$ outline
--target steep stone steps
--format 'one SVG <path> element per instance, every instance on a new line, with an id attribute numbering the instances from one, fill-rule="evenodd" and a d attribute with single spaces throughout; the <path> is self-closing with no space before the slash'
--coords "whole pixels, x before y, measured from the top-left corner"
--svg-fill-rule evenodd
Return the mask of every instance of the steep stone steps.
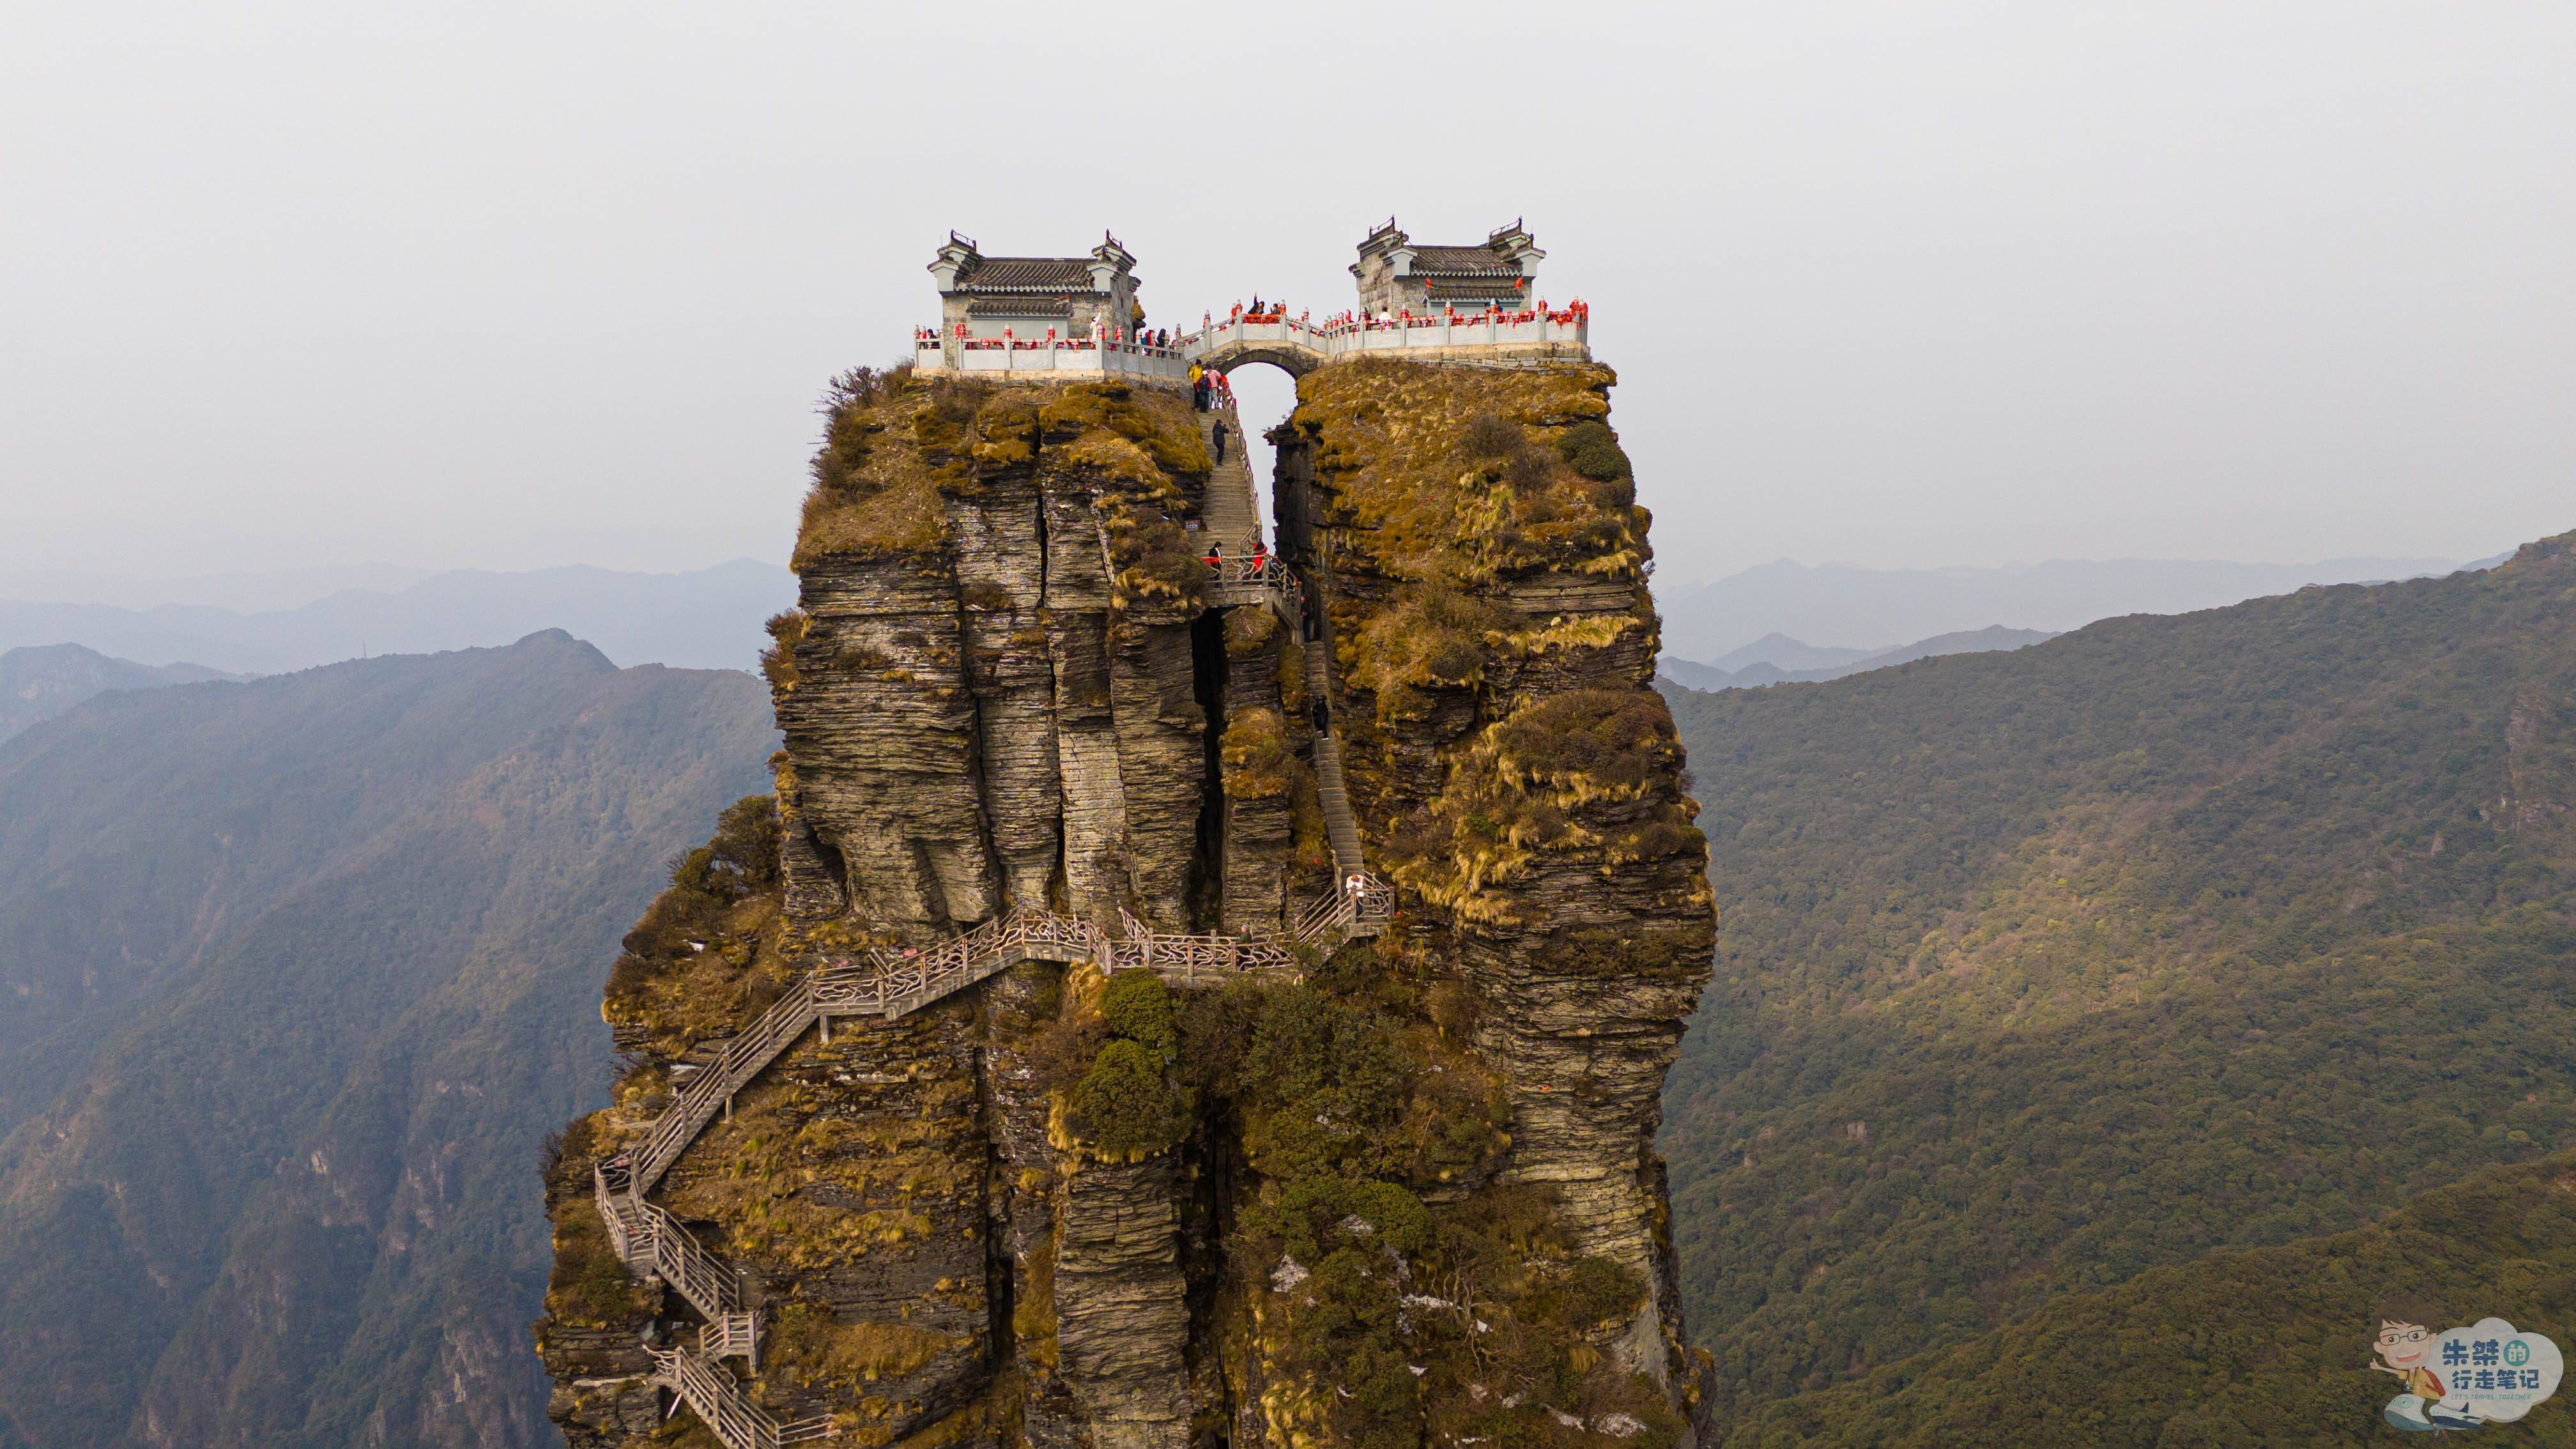
<path id="1" fill-rule="evenodd" d="M 1226 549 L 1208 597 L 1214 605 L 1266 602 L 1287 625 L 1303 632 L 1310 606 L 1324 636 L 1305 645 L 1309 699 L 1332 701 L 1330 628 L 1320 600 L 1309 603 L 1305 590 L 1283 561 L 1263 550 L 1255 482 L 1241 444 L 1242 429 L 1236 407 L 1229 401 L 1199 416 L 1202 435 L 1213 451 L 1213 429 L 1220 420 L 1229 431 L 1228 456 L 1211 471 L 1203 513 L 1203 528 Z M 1319 931 L 1372 936 L 1392 909 L 1391 893 L 1365 870 L 1360 833 L 1345 793 L 1337 721 L 1316 735 L 1313 761 L 1335 867 L 1336 893 L 1310 911 L 1299 927 L 1300 938 Z"/>
<path id="2" fill-rule="evenodd" d="M 1198 415 L 1202 439 L 1214 454 L 1214 427 L 1221 422 L 1227 430 L 1226 455 L 1211 471 L 1201 520 L 1207 535 L 1231 557 L 1253 554 L 1262 538 L 1256 485 L 1243 444 L 1244 433 L 1235 407 L 1230 402 Z"/>
<path id="3" fill-rule="evenodd" d="M 1338 879 L 1346 882 L 1355 875 L 1365 875 L 1360 834 L 1345 793 L 1337 726 L 1318 733 L 1314 743 L 1314 765 L 1321 808 L 1324 815 Z M 1333 712 L 1330 668 L 1331 644 L 1328 631 L 1325 638 L 1306 641 L 1304 648 L 1309 699 L 1326 701 L 1328 713 Z"/>

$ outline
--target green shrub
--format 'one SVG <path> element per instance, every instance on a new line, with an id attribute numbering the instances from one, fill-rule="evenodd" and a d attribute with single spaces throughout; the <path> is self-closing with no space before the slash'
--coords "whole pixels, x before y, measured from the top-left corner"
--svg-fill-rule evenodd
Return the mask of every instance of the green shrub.
<path id="1" fill-rule="evenodd" d="M 1144 1046 L 1159 1064 L 1172 1061 L 1177 1043 L 1174 996 L 1167 985 L 1151 970 L 1130 970 L 1113 975 L 1104 991 L 1100 1010 L 1108 1031 L 1114 1036 Z"/>
<path id="2" fill-rule="evenodd" d="M 1608 424 L 1597 422 L 1582 423 L 1570 428 L 1557 441 L 1558 454 L 1581 475 L 1598 483 L 1633 479 L 1632 466 Z"/>
<path id="3" fill-rule="evenodd" d="M 1367 1174 L 1391 1172 L 1399 1167 L 1406 1148 L 1400 1126 L 1407 1098 L 1408 1074 L 1391 1030 L 1374 1015 L 1331 1001 L 1308 987 L 1290 987 L 1266 995 L 1257 1010 L 1238 1085 L 1238 1096 L 1249 1110 L 1246 1144 L 1258 1169 L 1290 1179 L 1338 1169 Z"/>
<path id="4" fill-rule="evenodd" d="M 791 608 L 771 616 L 765 623 L 765 629 L 773 641 L 760 655 L 760 670 L 776 692 L 791 692 L 799 683 L 794 654 L 809 621 L 801 609 Z"/>
<path id="5" fill-rule="evenodd" d="M 1253 1022 L 1264 988 L 1252 982 L 1237 982 L 1218 989 L 1193 992 L 1181 1001 L 1176 1023 L 1180 1045 L 1178 1065 L 1182 1080 L 1199 1095 L 1212 1098 L 1231 1096 L 1239 1084 Z"/>
<path id="6" fill-rule="evenodd" d="M 1283 1189 L 1276 1204 L 1262 1211 L 1263 1225 L 1281 1237 L 1291 1255 L 1308 1262 L 1319 1261 L 1338 1248 L 1380 1249 L 1414 1256 L 1430 1249 L 1435 1238 L 1429 1209 L 1411 1192 L 1395 1183 L 1325 1174 L 1297 1179 Z"/>
<path id="7" fill-rule="evenodd" d="M 1104 1048 L 1072 1093 L 1069 1111 L 1071 1122 L 1086 1142 L 1104 1155 L 1121 1156 L 1159 1151 L 1174 1145 L 1185 1135 L 1189 1121 L 1186 1103 L 1166 1080 L 1157 1054 L 1137 1041 L 1115 1039 Z"/>
<path id="8" fill-rule="evenodd" d="M 1325 1255 L 1302 1286 L 1286 1345 L 1291 1363 L 1334 1387 L 1333 1423 L 1344 1442 L 1361 1449 L 1411 1449 L 1422 1442 L 1417 1379 L 1409 1367 L 1414 1354 L 1402 1331 L 1403 1317 L 1396 1284 L 1382 1256 L 1347 1247 Z"/>
<path id="9" fill-rule="evenodd" d="M 1576 1261 L 1556 1294 L 1566 1325 L 1579 1331 L 1633 1314 L 1645 1297 L 1643 1278 L 1632 1269 L 1603 1257 L 1586 1257 Z"/>
<path id="10" fill-rule="evenodd" d="M 548 1311 L 563 1321 L 597 1327 L 622 1322 L 642 1312 L 636 1291 L 639 1285 L 624 1263 L 619 1260 L 593 1207 L 586 1201 L 567 1202 L 557 1211 L 553 1240 L 554 1255 L 548 1282 Z"/>

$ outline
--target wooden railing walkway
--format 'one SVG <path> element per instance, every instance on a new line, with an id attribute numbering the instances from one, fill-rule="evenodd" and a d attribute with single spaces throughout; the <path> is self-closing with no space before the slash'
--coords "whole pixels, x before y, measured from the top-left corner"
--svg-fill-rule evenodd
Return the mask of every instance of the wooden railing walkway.
<path id="1" fill-rule="evenodd" d="M 1157 932 L 1121 911 L 1122 935 L 1115 937 L 1077 917 L 1019 909 L 926 951 L 827 960 L 731 1040 L 690 1080 L 639 1145 L 595 1167 L 596 1203 L 616 1251 L 633 1272 L 671 1287 L 706 1320 L 697 1350 L 654 1350 L 655 1380 L 673 1391 L 729 1449 L 762 1449 L 838 1435 L 828 1417 L 780 1425 L 750 1399 L 723 1360 L 740 1356 L 756 1374 L 759 1320 L 735 1275 L 646 1196 L 698 1133 L 810 1026 L 828 1033 L 831 1017 L 864 1015 L 895 1019 L 1027 960 L 1094 961 L 1107 973 L 1143 968 L 1186 983 L 1254 971 L 1296 969 L 1297 959 L 1288 942 L 1229 936 Z M 1385 918 L 1375 903 L 1392 897 L 1374 880 L 1356 888 L 1345 877 L 1343 888 L 1299 921 L 1293 940 L 1320 944 L 1361 932 L 1361 922 Z"/>
<path id="2" fill-rule="evenodd" d="M 1242 556 L 1221 555 L 1211 567 L 1211 575 L 1203 597 L 1212 608 L 1251 604 L 1267 606 L 1292 628 L 1297 627 L 1303 612 L 1303 590 L 1292 571 L 1275 555 L 1248 553 Z"/>
<path id="3" fill-rule="evenodd" d="M 674 1391 L 674 1409 L 685 1403 L 728 1449 L 779 1449 L 785 1445 L 839 1437 L 839 1425 L 826 1415 L 782 1425 L 748 1398 L 730 1373 L 711 1357 L 681 1349 L 649 1351 L 655 1366 L 654 1380 Z"/>

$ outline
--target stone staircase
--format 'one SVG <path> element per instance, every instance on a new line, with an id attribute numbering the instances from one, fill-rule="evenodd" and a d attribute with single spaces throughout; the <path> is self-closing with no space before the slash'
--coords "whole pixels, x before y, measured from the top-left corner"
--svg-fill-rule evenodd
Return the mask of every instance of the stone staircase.
<path id="1" fill-rule="evenodd" d="M 1254 554 L 1262 535 L 1255 482 L 1243 444 L 1244 433 L 1234 404 L 1230 399 L 1198 416 L 1203 442 L 1215 453 L 1214 428 L 1220 421 L 1227 430 L 1226 455 L 1211 471 L 1201 523 L 1208 539 L 1221 546 L 1225 557 Z"/>
<path id="2" fill-rule="evenodd" d="M 1228 452 L 1211 473 L 1202 512 L 1203 533 L 1222 549 L 1207 599 L 1215 606 L 1264 602 L 1302 636 L 1308 610 L 1304 591 L 1291 569 L 1264 548 L 1254 479 L 1241 443 L 1242 427 L 1233 401 L 1227 399 L 1199 416 L 1203 439 L 1214 453 L 1214 427 L 1221 421 L 1228 431 Z M 1374 935 L 1392 903 L 1391 896 L 1365 871 L 1359 832 L 1344 789 L 1338 732 L 1328 728 L 1315 738 L 1314 764 L 1341 896 L 1355 897 L 1353 914 L 1341 926 L 1350 933 Z M 1313 609 L 1322 637 L 1305 642 L 1308 698 L 1332 701 L 1330 628 L 1320 605 Z M 1329 899 L 1316 908 L 1327 912 L 1336 903 Z"/>
<path id="3" fill-rule="evenodd" d="M 1227 455 L 1211 472 L 1201 512 L 1201 549 L 1213 551 L 1213 572 L 1204 597 L 1210 608 L 1252 604 L 1269 607 L 1292 629 L 1301 628 L 1305 609 L 1302 589 L 1292 571 L 1265 546 L 1253 476 L 1240 444 L 1241 426 L 1231 400 L 1198 415 L 1203 440 L 1214 450 L 1214 428 L 1221 422 L 1228 431 Z"/>
<path id="4" fill-rule="evenodd" d="M 1315 735 L 1313 756 L 1320 803 L 1335 864 L 1337 879 L 1345 883 L 1369 879 L 1362 861 L 1361 837 L 1345 791 L 1337 729 L 1327 729 Z M 1331 709 L 1331 642 L 1328 630 L 1322 638 L 1305 641 L 1304 650 L 1309 700 L 1324 700 Z"/>

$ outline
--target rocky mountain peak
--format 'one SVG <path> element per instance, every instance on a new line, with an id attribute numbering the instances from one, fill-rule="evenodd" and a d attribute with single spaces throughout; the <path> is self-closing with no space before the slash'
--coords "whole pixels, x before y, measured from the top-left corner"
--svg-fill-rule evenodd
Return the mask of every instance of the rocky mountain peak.
<path id="1" fill-rule="evenodd" d="M 1671 718 L 1650 684 L 1658 625 L 1644 589 L 1647 520 L 1608 418 L 1610 371 L 1584 362 L 1511 369 L 1352 360 L 1314 371 L 1276 441 L 1275 536 L 1263 536 L 1234 416 L 1153 384 L 851 374 L 837 385 L 798 544 L 799 606 L 773 620 L 767 671 L 784 736 L 773 802 L 745 802 L 629 935 L 605 1007 L 631 1064 L 610 1108 L 573 1124 L 549 1180 L 558 1258 L 540 1345 L 558 1385 L 552 1413 L 577 1449 L 641 1443 L 676 1401 L 729 1444 L 814 1435 L 1001 1445 L 1412 1444 L 1496 1434 L 1534 1443 L 1692 1444 L 1706 1360 L 1684 1349 L 1655 1133 L 1658 1088 L 1709 962 L 1712 916 Z"/>

